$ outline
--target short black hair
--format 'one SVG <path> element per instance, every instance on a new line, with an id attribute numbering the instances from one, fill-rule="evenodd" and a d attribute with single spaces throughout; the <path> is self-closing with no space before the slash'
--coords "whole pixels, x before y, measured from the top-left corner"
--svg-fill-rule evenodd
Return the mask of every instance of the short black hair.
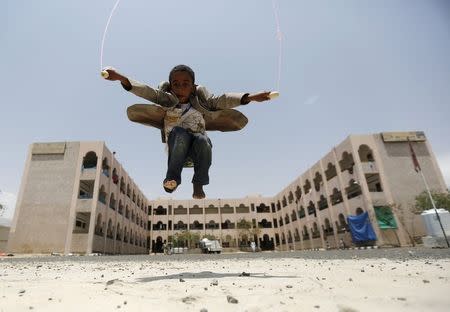
<path id="1" fill-rule="evenodd" d="M 195 83 L 195 74 L 194 72 L 189 66 L 180 64 L 172 68 L 172 69 L 169 74 L 169 81 L 171 84 L 173 74 L 176 72 L 184 72 L 188 73 L 191 77 L 192 78 L 192 82 Z"/>

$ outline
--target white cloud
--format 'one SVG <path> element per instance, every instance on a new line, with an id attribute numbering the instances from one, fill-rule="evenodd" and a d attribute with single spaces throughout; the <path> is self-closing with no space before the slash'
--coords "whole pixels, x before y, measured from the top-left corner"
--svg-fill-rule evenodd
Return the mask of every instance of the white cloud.
<path id="1" fill-rule="evenodd" d="M 13 219 L 17 198 L 15 194 L 7 192 L 4 192 L 0 190 L 0 203 L 3 207 L 4 209 L 2 213 L 1 217 L 11 220 Z"/>
<path id="2" fill-rule="evenodd" d="M 438 156 L 437 157 L 437 161 L 438 159 L 439 166 L 444 177 L 445 182 L 447 186 L 450 186 L 450 154 L 446 154 Z"/>

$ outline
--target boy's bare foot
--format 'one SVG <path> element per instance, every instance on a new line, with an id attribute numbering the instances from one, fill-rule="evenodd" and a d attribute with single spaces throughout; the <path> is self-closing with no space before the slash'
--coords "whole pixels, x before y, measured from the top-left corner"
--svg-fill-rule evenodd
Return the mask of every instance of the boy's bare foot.
<path id="1" fill-rule="evenodd" d="M 200 184 L 193 183 L 193 198 L 196 199 L 204 199 L 206 196 L 203 190 L 203 186 Z"/>
<path id="2" fill-rule="evenodd" d="M 166 192 L 171 193 L 178 187 L 177 182 L 174 180 L 164 180 L 163 185 L 164 188 Z"/>

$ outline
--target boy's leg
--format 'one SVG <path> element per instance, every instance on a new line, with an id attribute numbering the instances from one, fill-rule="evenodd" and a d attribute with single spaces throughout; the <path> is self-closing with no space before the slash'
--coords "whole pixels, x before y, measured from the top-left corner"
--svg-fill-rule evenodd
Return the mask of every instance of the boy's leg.
<path id="1" fill-rule="evenodd" d="M 212 159 L 212 147 L 210 142 L 207 136 L 203 134 L 199 133 L 192 134 L 193 138 L 190 154 L 193 160 L 194 164 L 194 175 L 192 181 L 194 188 L 193 198 L 201 199 L 205 197 L 202 186 L 209 184 L 209 169 L 211 165 Z"/>
<path id="2" fill-rule="evenodd" d="M 191 146 L 192 138 L 192 134 L 180 127 L 174 127 L 169 135 L 168 142 L 169 153 L 168 162 L 168 167 L 164 184 L 165 185 L 172 181 L 175 181 L 175 188 L 181 183 L 181 174 L 186 157 Z M 165 187 L 166 191 L 170 192 L 174 190 L 174 189 L 170 190 L 170 188 Z"/>

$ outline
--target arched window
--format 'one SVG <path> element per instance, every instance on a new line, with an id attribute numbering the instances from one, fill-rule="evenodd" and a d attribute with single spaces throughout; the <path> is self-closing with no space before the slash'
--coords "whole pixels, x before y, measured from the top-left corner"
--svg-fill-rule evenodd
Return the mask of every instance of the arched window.
<path id="1" fill-rule="evenodd" d="M 290 217 L 292 222 L 296 221 L 297 219 L 297 215 L 295 211 L 296 210 L 292 210 L 291 215 Z"/>
<path id="2" fill-rule="evenodd" d="M 127 243 L 128 243 L 128 231 L 126 225 L 124 228 L 124 236 L 123 241 Z"/>
<path id="3" fill-rule="evenodd" d="M 320 195 L 320 198 L 318 202 L 317 202 L 319 209 L 319 210 L 323 210 L 328 208 L 328 204 L 327 200 L 324 195 Z"/>
<path id="4" fill-rule="evenodd" d="M 179 221 L 176 225 L 175 223 L 174 229 L 177 230 L 186 230 L 187 228 L 187 223 L 186 225 L 183 221 Z"/>
<path id="5" fill-rule="evenodd" d="M 118 184 L 119 182 L 119 176 L 118 176 L 116 168 L 113 169 L 112 179 L 114 184 Z"/>
<path id="6" fill-rule="evenodd" d="M 312 233 L 312 237 L 315 238 L 319 238 L 320 236 L 320 232 L 318 226 L 316 222 L 313 223 Z"/>
<path id="7" fill-rule="evenodd" d="M 106 194 L 104 185 L 101 185 L 99 192 L 99 194 L 98 201 L 99 201 L 104 204 L 106 205 L 106 200 L 107 194 Z"/>
<path id="8" fill-rule="evenodd" d="M 85 169 L 91 169 L 96 168 L 98 159 L 96 153 L 92 151 L 90 151 L 84 156 L 83 161 L 82 168 Z"/>
<path id="9" fill-rule="evenodd" d="M 108 159 L 105 157 L 102 162 L 102 172 L 105 176 L 109 177 L 110 175 L 110 168 L 108 163 Z"/>
<path id="10" fill-rule="evenodd" d="M 95 228 L 95 233 L 96 235 L 103 236 L 104 231 L 103 226 L 102 219 L 102 215 L 100 212 L 97 216 L 97 218 Z"/>
<path id="11" fill-rule="evenodd" d="M 291 231 L 289 229 L 288 232 L 288 243 L 292 243 L 293 242 L 292 235 Z"/>
<path id="12" fill-rule="evenodd" d="M 126 193 L 126 189 L 124 188 L 126 188 L 125 184 L 124 179 L 125 178 L 121 177 L 120 182 L 120 191 L 123 195 L 124 194 Z"/>
<path id="13" fill-rule="evenodd" d="M 294 196 L 292 192 L 293 191 L 290 191 L 288 197 L 288 201 L 290 205 L 294 200 Z"/>
<path id="14" fill-rule="evenodd" d="M 308 240 L 309 238 L 309 233 L 306 225 L 303 226 L 303 230 L 302 232 L 303 238 L 304 240 Z"/>
<path id="15" fill-rule="evenodd" d="M 120 224 L 118 221 L 116 228 L 116 240 L 121 241 L 121 233 L 120 228 Z"/>
<path id="16" fill-rule="evenodd" d="M 332 194 L 330 196 L 330 200 L 333 206 L 334 205 L 335 205 L 342 202 L 343 201 L 342 192 L 336 188 L 333 188 Z"/>
<path id="17" fill-rule="evenodd" d="M 347 198 L 350 199 L 358 196 L 362 194 L 362 190 L 360 184 L 353 179 L 352 178 L 349 182 L 349 186 L 347 187 L 346 188 Z"/>
<path id="18" fill-rule="evenodd" d="M 300 241 L 300 236 L 299 231 L 296 227 L 295 229 L 294 235 L 294 239 L 296 242 Z"/>
<path id="19" fill-rule="evenodd" d="M 309 201 L 309 204 L 307 208 L 308 210 L 308 215 L 314 215 L 315 218 L 316 216 L 316 208 L 313 202 L 311 201 Z"/>
<path id="20" fill-rule="evenodd" d="M 298 215 L 299 219 L 301 219 L 305 217 L 305 208 L 302 206 L 300 206 L 300 209 L 298 211 Z"/>
<path id="21" fill-rule="evenodd" d="M 295 195 L 297 200 L 301 200 L 300 199 L 302 195 L 302 192 L 300 186 L 297 186 L 296 188 Z"/>
<path id="22" fill-rule="evenodd" d="M 258 206 L 257 207 L 257 213 L 270 213 L 270 207 L 265 205 L 266 204 L 262 203 Z"/>
<path id="23" fill-rule="evenodd" d="M 364 144 L 359 146 L 358 152 L 361 162 L 374 162 L 373 152 L 371 148 L 367 145 Z"/>
<path id="24" fill-rule="evenodd" d="M 320 188 L 323 183 L 323 179 L 321 174 L 318 172 L 315 173 L 314 183 L 315 189 L 317 192 L 320 191 Z"/>
<path id="25" fill-rule="evenodd" d="M 326 169 L 325 174 L 327 181 L 331 180 L 333 177 L 337 176 L 337 173 L 335 165 L 333 165 L 330 161 L 327 165 L 327 171 Z"/>
<path id="26" fill-rule="evenodd" d="M 309 180 L 307 178 L 303 187 L 305 195 L 306 194 L 308 194 L 310 192 L 311 188 L 311 184 Z"/>
<path id="27" fill-rule="evenodd" d="M 113 220 L 109 219 L 107 229 L 107 233 L 106 233 L 108 238 L 113 238 L 113 228 L 112 221 Z"/>
<path id="28" fill-rule="evenodd" d="M 114 193 L 111 193 L 110 198 L 110 200 L 109 207 L 114 210 L 116 209 L 116 202 L 115 200 Z"/>
<path id="29" fill-rule="evenodd" d="M 340 159 L 339 163 L 341 170 L 341 172 L 344 172 L 346 170 L 348 170 L 351 175 L 353 172 L 354 160 L 352 154 L 345 151 L 346 152 L 343 152 L 341 160 Z"/>

